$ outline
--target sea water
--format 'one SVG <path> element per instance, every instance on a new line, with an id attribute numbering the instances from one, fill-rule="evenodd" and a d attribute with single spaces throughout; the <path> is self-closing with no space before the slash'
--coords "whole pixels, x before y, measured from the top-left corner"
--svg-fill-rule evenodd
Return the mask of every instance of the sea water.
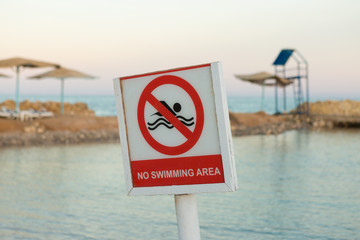
<path id="1" fill-rule="evenodd" d="M 269 96 L 265 97 L 263 107 L 262 104 L 262 99 L 258 96 L 228 96 L 228 104 L 229 110 L 233 112 L 252 113 L 260 111 L 264 111 L 269 114 L 275 113 L 275 102 L 273 97 Z M 116 110 L 115 97 L 112 95 L 71 95 L 65 97 L 65 102 L 74 103 L 79 102 L 83 102 L 87 104 L 90 109 L 94 110 L 97 116 L 116 116 Z M 32 102 L 35 101 L 54 101 L 59 102 L 60 100 L 59 96 L 55 95 L 20 95 L 20 101 L 28 100 Z M 295 100 L 291 97 L 286 98 L 286 109 L 284 106 L 284 102 L 282 98 L 278 98 L 278 110 L 282 112 L 283 111 L 289 111 L 295 109 Z M 311 102 L 320 101 L 325 101 L 330 97 L 319 96 L 315 96 L 310 98 Z M 0 103 L 8 99 L 14 99 L 14 95 L 0 95 Z M 336 96 L 329 98 L 334 100 L 343 100 L 347 97 L 337 97 Z M 360 98 L 353 98 L 351 99 L 360 101 Z"/>
<path id="2" fill-rule="evenodd" d="M 291 131 L 275 136 L 250 136 L 233 138 L 239 187 L 237 191 L 232 193 L 197 194 L 197 200 L 202 239 L 360 239 L 360 131 L 334 130 L 332 131 Z M 13 148 L 0 149 L 0 239 L 73 239 L 82 240 L 95 239 L 99 240 L 126 239 L 178 239 L 174 201 L 173 196 L 127 197 L 125 187 L 120 144 L 82 144 L 84 145 Z"/>

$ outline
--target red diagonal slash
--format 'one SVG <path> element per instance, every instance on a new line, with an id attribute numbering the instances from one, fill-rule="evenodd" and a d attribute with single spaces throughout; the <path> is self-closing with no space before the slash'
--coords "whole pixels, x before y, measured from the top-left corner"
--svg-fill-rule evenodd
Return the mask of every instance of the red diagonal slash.
<path id="1" fill-rule="evenodd" d="M 139 128 L 144 138 L 152 148 L 161 153 L 169 155 L 179 155 L 191 149 L 200 138 L 204 124 L 204 111 L 201 100 L 198 94 L 191 84 L 179 77 L 172 75 L 163 75 L 152 80 L 145 88 L 140 96 L 138 105 L 137 114 Z M 196 123 L 193 132 L 189 129 L 156 98 L 152 93 L 156 88 L 167 84 L 174 85 L 184 90 L 191 98 L 194 104 L 196 113 Z M 186 141 L 176 146 L 167 146 L 157 141 L 150 133 L 146 125 L 144 113 L 145 113 L 145 105 L 147 102 L 151 105 L 165 118 L 186 138 Z"/>
<path id="2" fill-rule="evenodd" d="M 178 121 L 177 117 L 172 114 L 154 95 L 150 94 L 149 94 L 146 99 L 150 104 L 168 120 L 178 131 L 188 139 L 192 137 L 193 133 L 179 120 Z"/>

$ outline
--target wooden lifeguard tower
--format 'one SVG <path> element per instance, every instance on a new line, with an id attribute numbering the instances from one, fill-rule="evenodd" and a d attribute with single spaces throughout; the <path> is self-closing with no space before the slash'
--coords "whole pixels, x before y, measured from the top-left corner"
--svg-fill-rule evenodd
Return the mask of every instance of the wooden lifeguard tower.
<path id="1" fill-rule="evenodd" d="M 296 107 L 297 114 L 303 114 L 310 115 L 309 106 L 309 88 L 308 67 L 308 63 L 306 59 L 300 54 L 300 52 L 294 49 L 282 49 L 273 63 L 274 69 L 274 74 L 293 81 L 294 102 Z M 275 86 L 275 113 L 279 113 L 278 104 L 278 83 Z M 286 111 L 286 86 L 283 86 L 284 111 Z M 305 91 L 306 96 L 303 95 Z"/>

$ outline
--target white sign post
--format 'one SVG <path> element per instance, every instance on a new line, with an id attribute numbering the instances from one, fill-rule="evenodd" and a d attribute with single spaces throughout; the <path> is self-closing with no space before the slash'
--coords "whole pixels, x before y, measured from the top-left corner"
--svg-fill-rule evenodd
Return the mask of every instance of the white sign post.
<path id="1" fill-rule="evenodd" d="M 225 91 L 223 84 L 220 62 L 212 63 L 118 78 L 114 79 L 115 94 L 117 107 L 121 145 L 128 195 L 146 195 L 175 194 L 175 199 L 180 239 L 200 239 L 196 206 L 195 193 L 214 192 L 228 192 L 236 190 L 237 185 L 232 146 L 229 116 Z"/>
<path id="2" fill-rule="evenodd" d="M 178 232 L 180 240 L 200 240 L 200 231 L 198 217 L 196 198 L 196 194 L 186 194 L 184 195 L 175 195 L 175 204 L 178 226 Z"/>

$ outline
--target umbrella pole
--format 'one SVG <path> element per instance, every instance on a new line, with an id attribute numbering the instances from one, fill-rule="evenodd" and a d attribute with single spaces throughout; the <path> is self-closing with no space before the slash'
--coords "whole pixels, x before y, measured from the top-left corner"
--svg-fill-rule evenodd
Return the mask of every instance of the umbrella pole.
<path id="1" fill-rule="evenodd" d="M 262 93 L 261 106 L 261 110 L 264 111 L 264 83 L 263 81 L 262 88 Z"/>
<path id="2" fill-rule="evenodd" d="M 286 88 L 284 85 L 283 90 L 283 97 L 284 111 L 286 112 L 287 111 L 286 98 Z"/>
<path id="3" fill-rule="evenodd" d="M 19 76 L 20 70 L 20 66 L 16 66 L 16 111 L 18 112 L 20 111 L 19 106 L 19 83 L 20 85 L 19 80 L 20 82 Z"/>
<path id="4" fill-rule="evenodd" d="M 61 78 L 61 114 L 64 115 L 64 78 Z"/>
<path id="5" fill-rule="evenodd" d="M 275 114 L 278 114 L 279 113 L 278 108 L 278 88 L 277 90 L 278 86 L 277 81 L 275 84 Z"/>

